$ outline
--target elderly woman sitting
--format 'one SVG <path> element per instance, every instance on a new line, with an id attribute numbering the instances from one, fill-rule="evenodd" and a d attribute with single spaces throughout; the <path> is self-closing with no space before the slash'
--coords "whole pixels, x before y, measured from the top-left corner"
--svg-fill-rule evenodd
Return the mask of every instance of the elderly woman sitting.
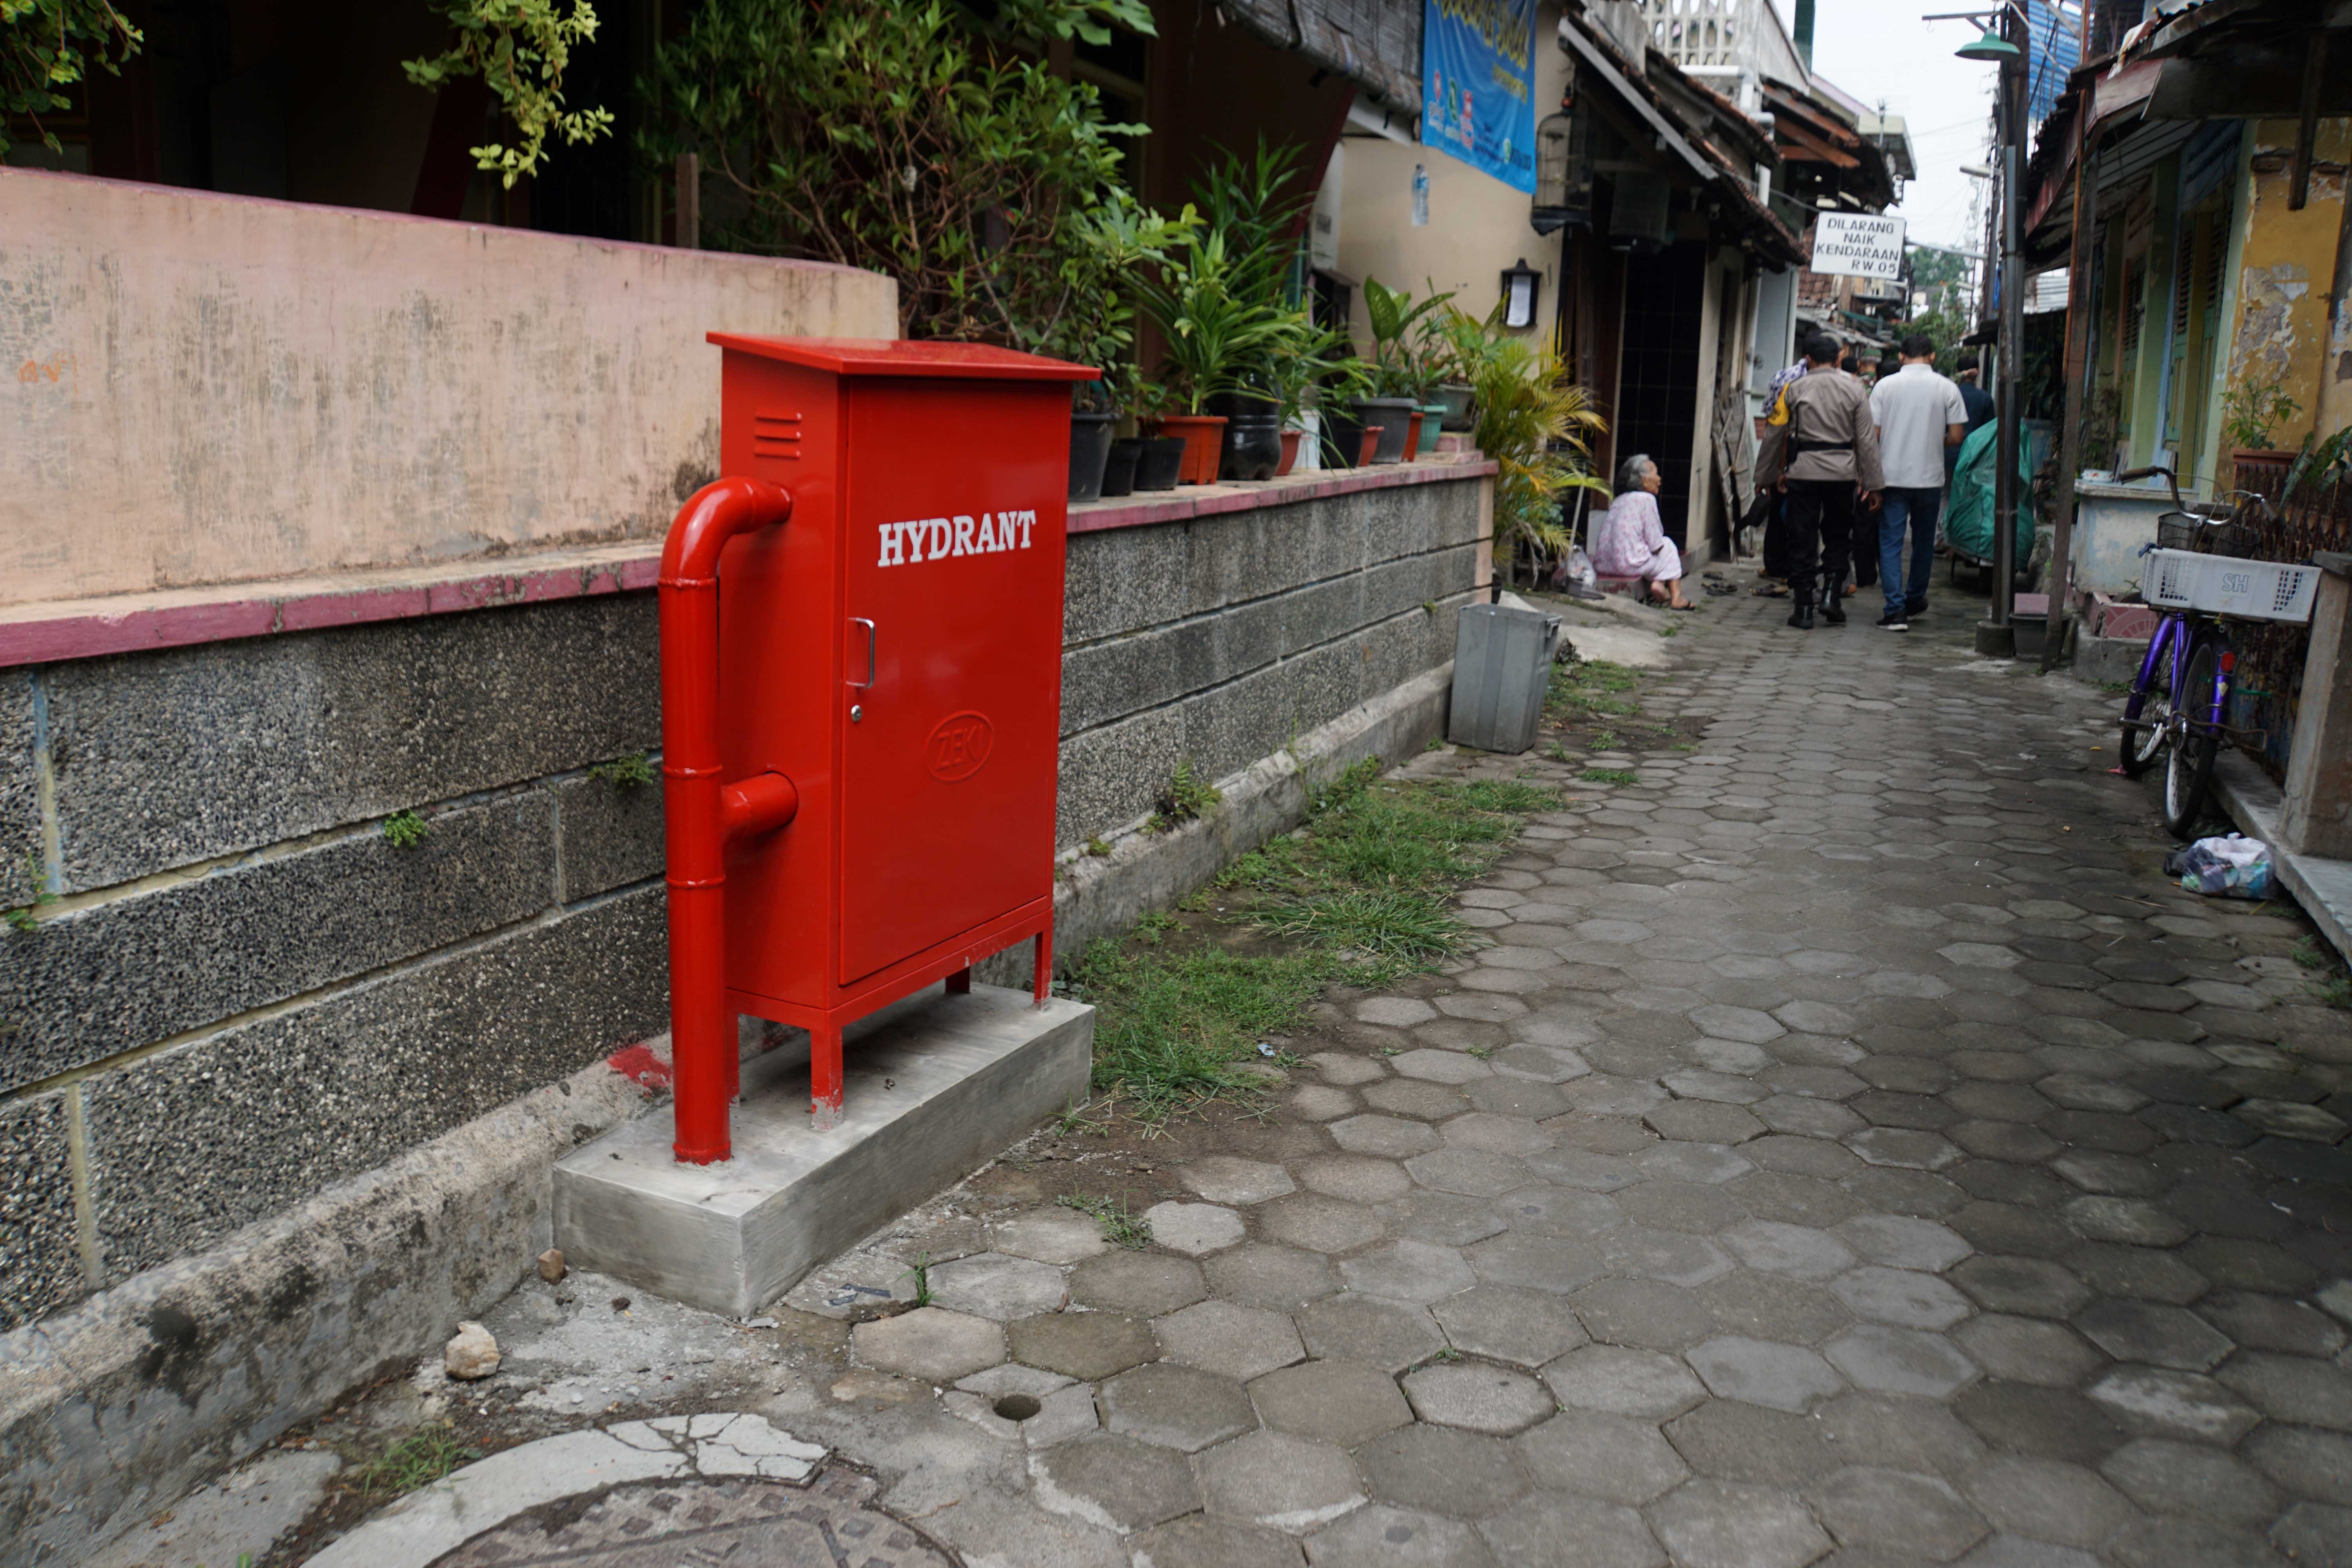
<path id="1" fill-rule="evenodd" d="M 1663 484 L 1658 468 L 1647 456 L 1636 454 L 1619 466 L 1615 500 L 1598 521 L 1592 555 L 1596 571 L 1602 575 L 1643 578 L 1649 596 L 1676 610 L 1693 610 L 1697 606 L 1681 592 L 1683 567 L 1675 545 L 1664 536 L 1655 496 Z"/>

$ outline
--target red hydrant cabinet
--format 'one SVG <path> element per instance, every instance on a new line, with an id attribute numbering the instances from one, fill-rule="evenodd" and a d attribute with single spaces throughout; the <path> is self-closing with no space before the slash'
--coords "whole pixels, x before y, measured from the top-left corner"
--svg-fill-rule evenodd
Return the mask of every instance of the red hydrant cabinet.
<path id="1" fill-rule="evenodd" d="M 766 339 L 711 333 L 724 352 L 719 480 L 689 501 L 674 530 L 664 574 L 665 768 L 669 786 L 674 1038 L 677 1053 L 678 1158 L 699 1163 L 726 1156 L 725 1098 L 734 1092 L 734 1014 L 744 1013 L 810 1029 L 815 1126 L 828 1129 L 840 1108 L 842 1026 L 942 978 L 961 989 L 973 963 L 1025 938 L 1034 940 L 1041 1001 L 1050 957 L 1071 381 L 1094 378 L 1090 369 L 984 346 L 881 341 Z M 686 634 L 672 616 L 673 573 L 696 512 L 738 507 L 717 558 L 716 746 L 722 821 L 706 825 L 689 798 L 696 759 L 671 721 L 695 721 L 695 699 L 676 689 Z M 723 1003 L 709 995 L 712 953 L 681 950 L 680 900 L 710 895 L 680 834 L 716 833 L 723 846 Z M 723 1063 L 688 1063 L 689 1049 L 725 1055 Z M 723 1075 L 712 1146 L 711 1081 Z"/>

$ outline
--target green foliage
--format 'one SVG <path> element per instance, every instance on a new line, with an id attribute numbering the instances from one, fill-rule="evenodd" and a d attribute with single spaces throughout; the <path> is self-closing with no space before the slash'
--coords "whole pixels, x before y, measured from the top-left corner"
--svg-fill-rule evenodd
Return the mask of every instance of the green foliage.
<path id="1" fill-rule="evenodd" d="M 1223 799 L 1215 786 L 1196 774 L 1188 760 L 1179 762 L 1168 788 L 1160 798 L 1154 814 L 1146 826 L 1149 832 L 1164 832 L 1187 821 L 1201 817 Z"/>
<path id="2" fill-rule="evenodd" d="M 1087 839 L 1085 848 L 1087 855 L 1097 858 L 1108 858 L 1112 852 L 1110 846 L 1098 837 L 1091 837 Z"/>
<path id="3" fill-rule="evenodd" d="M 373 1458 L 347 1470 L 340 1485 L 355 1491 L 370 1505 L 399 1497 L 441 1479 L 461 1464 L 480 1457 L 478 1452 L 462 1444 L 446 1422 L 423 1427 L 392 1442 Z"/>
<path id="4" fill-rule="evenodd" d="M 383 836 L 395 849 L 405 850 L 414 848 L 422 843 L 431 831 L 430 825 L 414 810 L 397 812 L 386 819 L 383 827 Z"/>
<path id="5" fill-rule="evenodd" d="M 548 135 L 559 134 L 566 143 L 580 144 L 611 133 L 614 117 L 602 107 L 570 111 L 563 107 L 562 79 L 573 46 L 594 38 L 599 21 L 589 0 L 432 0 L 433 8 L 449 21 L 456 34 L 451 47 L 437 56 L 404 61 L 403 68 L 412 84 L 435 90 L 452 80 L 478 76 L 499 100 L 520 142 L 512 146 L 494 142 L 469 149 L 479 169 L 499 174 L 507 189 L 542 166 Z"/>
<path id="6" fill-rule="evenodd" d="M 1123 329 L 1106 310 L 1102 284 L 1122 247 L 1154 245 L 1158 221 L 1125 202 L 1114 136 L 1143 135 L 1146 127 L 1106 121 L 1095 86 L 1055 74 L 1038 44 L 1052 39 L 1107 40 L 1110 25 L 1153 33 L 1145 0 L 1001 0 L 992 16 L 944 0 L 735 1 L 697 8 L 684 33 L 662 45 L 641 90 L 651 121 L 640 151 L 663 163 L 693 147 L 717 190 L 704 210 L 708 241 L 721 247 L 820 259 L 883 272 L 897 280 L 902 336 L 1048 344 L 1097 363 Z"/>
<path id="7" fill-rule="evenodd" d="M 933 1295 L 929 1278 L 931 1261 L 928 1252 L 918 1254 L 902 1278 L 911 1278 L 915 1286 L 913 1300 L 917 1309 L 930 1306 Z"/>
<path id="8" fill-rule="evenodd" d="M 656 775 L 646 752 L 641 751 L 630 755 L 593 765 L 587 771 L 591 778 L 611 784 L 617 789 L 628 790 L 654 781 Z"/>
<path id="9" fill-rule="evenodd" d="M 1585 489 L 1607 497 L 1608 486 L 1589 473 L 1589 438 L 1606 429 L 1606 421 L 1557 355 L 1490 331 L 1483 353 L 1469 368 L 1476 400 L 1475 437 L 1477 447 L 1498 465 L 1494 502 L 1496 548 L 1507 561 L 1521 546 L 1552 556 L 1570 548 L 1570 532 L 1560 519 L 1560 498 L 1570 489 Z"/>
<path id="10" fill-rule="evenodd" d="M 1639 784 L 1638 774 L 1631 771 L 1592 767 L 1583 770 L 1580 776 L 1584 782 L 1617 785 L 1631 785 Z"/>
<path id="11" fill-rule="evenodd" d="M 45 879 L 43 862 L 37 851 L 25 856 L 25 862 L 37 890 L 32 900 L 26 904 L 0 911 L 0 920 L 15 930 L 26 932 L 33 931 L 37 923 L 36 912 L 41 906 L 56 901 L 58 895 L 42 886 Z"/>
<path id="12" fill-rule="evenodd" d="M 1417 402 L 1426 402 L 1456 345 L 1442 332 L 1432 336 L 1433 323 L 1443 321 L 1454 294 L 1433 293 L 1415 303 L 1409 292 L 1389 289 L 1370 277 L 1362 287 L 1374 342 L 1374 359 L 1381 395 L 1411 396 Z"/>
<path id="13" fill-rule="evenodd" d="M 2233 447 L 2267 449 L 2273 443 L 2274 426 L 2293 419 L 2302 410 L 2299 402 L 2284 394 L 2282 382 L 2275 377 L 2263 380 L 2242 377 L 2225 388 L 2221 402 L 2224 417 L 2221 432 L 2224 441 Z"/>
<path id="14" fill-rule="evenodd" d="M 110 0 L 0 0 L 0 155 L 9 151 L 8 121 L 21 115 L 29 121 L 44 144 L 53 152 L 63 151 L 58 138 L 40 122 L 42 114 L 65 111 L 73 106 L 66 89 L 84 80 L 89 64 L 119 76 L 121 63 L 138 52 L 144 37 Z"/>
<path id="15" fill-rule="evenodd" d="M 1139 1251 L 1151 1243 L 1151 1225 L 1145 1217 L 1130 1213 L 1125 1202 L 1108 1195 L 1093 1196 L 1074 1194 L 1063 1195 L 1058 1201 L 1059 1205 L 1090 1215 L 1101 1223 L 1105 1238 L 1117 1246 Z"/>

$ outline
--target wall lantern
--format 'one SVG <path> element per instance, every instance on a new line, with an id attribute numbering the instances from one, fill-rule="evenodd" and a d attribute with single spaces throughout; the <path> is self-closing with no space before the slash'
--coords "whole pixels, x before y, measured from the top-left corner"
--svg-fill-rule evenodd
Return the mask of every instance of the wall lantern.
<path id="1" fill-rule="evenodd" d="M 1538 236 L 1548 236 L 1571 225 L 1585 226 L 1591 222 L 1592 171 L 1583 113 L 1566 109 L 1544 119 L 1535 129 L 1536 187 L 1530 215 L 1531 226 Z"/>
<path id="2" fill-rule="evenodd" d="M 1542 273 L 1529 268 L 1522 257 L 1513 268 L 1503 271 L 1500 276 L 1503 324 L 1507 329 L 1522 330 L 1535 325 Z"/>

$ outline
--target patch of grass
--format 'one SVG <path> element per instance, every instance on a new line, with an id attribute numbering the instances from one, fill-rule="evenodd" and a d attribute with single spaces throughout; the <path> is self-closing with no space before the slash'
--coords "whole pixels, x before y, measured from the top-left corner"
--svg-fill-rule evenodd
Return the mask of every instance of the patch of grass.
<path id="1" fill-rule="evenodd" d="M 398 1498 L 441 1479 L 460 1465 L 480 1457 L 478 1451 L 463 1445 L 446 1423 L 421 1427 L 394 1441 L 373 1458 L 347 1470 L 343 1485 L 358 1492 L 369 1505 Z"/>
<path id="2" fill-rule="evenodd" d="M 1631 785 L 1639 784 L 1638 773 L 1628 770 L 1592 767 L 1585 769 L 1579 776 L 1583 782 L 1618 785 Z"/>
<path id="3" fill-rule="evenodd" d="M 2299 966 L 2307 970 L 2321 970 L 2331 966 L 2333 955 L 2317 937 L 2306 935 L 2298 943 L 2291 955 Z"/>
<path id="4" fill-rule="evenodd" d="M 1134 929 L 1134 934 L 1139 941 L 1156 946 L 1162 942 L 1167 932 L 1177 928 L 1180 923 L 1174 916 L 1164 911 L 1150 911 L 1141 918 Z"/>
<path id="5" fill-rule="evenodd" d="M 1085 847 L 1087 855 L 1097 858 L 1108 858 L 1112 853 L 1108 844 L 1098 837 L 1089 837 Z"/>
<path id="6" fill-rule="evenodd" d="M 1602 730 L 1596 732 L 1591 739 L 1595 749 L 1609 751 L 1617 749 L 1620 743 L 1620 738 L 1613 731 Z"/>
<path id="7" fill-rule="evenodd" d="M 1203 816 L 1222 800 L 1221 793 L 1208 781 L 1198 776 L 1188 761 L 1179 761 L 1168 789 L 1160 795 L 1147 829 L 1158 834 Z"/>
<path id="8" fill-rule="evenodd" d="M 406 850 L 418 847 L 431 832 L 430 825 L 412 809 L 399 812 L 387 818 L 383 826 L 383 837 L 396 849 Z"/>
<path id="9" fill-rule="evenodd" d="M 929 1306 L 934 1297 L 929 1280 L 929 1276 L 931 1261 L 927 1252 L 918 1255 L 903 1278 L 911 1277 L 915 1283 L 914 1304 L 918 1309 Z"/>
<path id="10" fill-rule="evenodd" d="M 1544 754 L 1551 760 L 1564 763 L 1573 763 L 1574 757 L 1561 743 L 1553 742 L 1547 749 Z"/>
<path id="11" fill-rule="evenodd" d="M 1116 1245 L 1132 1250 L 1139 1250 L 1150 1244 L 1152 1238 L 1150 1222 L 1142 1216 L 1131 1214 L 1124 1201 L 1108 1195 L 1093 1196 L 1080 1194 L 1064 1194 L 1058 1201 L 1060 1205 L 1091 1215 L 1101 1223 L 1105 1238 Z"/>
<path id="12" fill-rule="evenodd" d="M 37 889 L 31 900 L 24 905 L 0 911 L 0 920 L 16 931 L 29 932 L 37 927 L 36 911 L 41 907 L 57 900 L 58 895 L 40 885 L 44 879 L 44 869 L 39 854 L 36 852 L 25 856 L 25 863 Z"/>
<path id="13" fill-rule="evenodd" d="M 592 766 L 588 771 L 590 778 L 606 783 L 618 789 L 628 790 L 654 781 L 656 773 L 650 763 L 646 752 L 641 752 Z"/>
<path id="14" fill-rule="evenodd" d="M 1415 890 L 1351 890 L 1311 895 L 1297 902 L 1277 906 L 1253 917 L 1254 923 L 1269 933 L 1298 939 L 1335 951 L 1347 960 L 1387 961 L 1407 970 L 1451 954 L 1460 947 L 1462 926 L 1437 898 Z"/>
<path id="15" fill-rule="evenodd" d="M 1239 1067 L 1265 1035 L 1287 1032 L 1339 967 L 1318 952 L 1274 957 L 1239 954 L 1210 947 L 1179 954 L 1129 953 L 1109 941 L 1097 941 L 1080 956 L 1074 974 L 1097 1009 L 1093 1079 L 1097 1087 L 1124 1096 L 1137 1119 L 1150 1129 L 1219 1098 L 1244 1098 L 1262 1090 L 1262 1081 Z"/>

